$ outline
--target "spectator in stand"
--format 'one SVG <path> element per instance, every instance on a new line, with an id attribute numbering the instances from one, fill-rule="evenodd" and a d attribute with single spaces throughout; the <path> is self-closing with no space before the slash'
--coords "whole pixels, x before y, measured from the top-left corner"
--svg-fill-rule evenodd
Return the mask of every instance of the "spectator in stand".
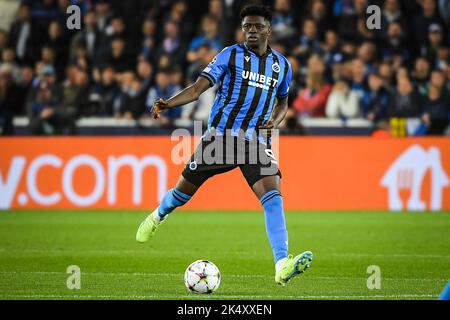
<path id="1" fill-rule="evenodd" d="M 32 27 L 36 29 L 35 41 L 36 40 L 39 48 L 41 43 L 45 42 L 48 31 L 49 26 L 51 21 L 60 19 L 60 13 L 56 4 L 56 0 L 43 0 L 41 1 L 33 1 L 31 14 L 34 21 L 34 26 Z"/>
<path id="2" fill-rule="evenodd" d="M 448 89 L 445 85 L 445 76 L 443 72 L 439 70 L 434 70 L 431 75 L 430 86 L 428 92 L 428 96 L 425 102 L 424 113 L 421 118 L 423 122 L 427 127 L 426 132 L 429 135 L 442 135 L 445 129 L 448 127 L 450 118 L 450 93 Z"/>
<path id="3" fill-rule="evenodd" d="M 203 44 L 196 51 L 195 56 L 196 60 L 192 62 L 186 72 L 186 78 L 190 84 L 193 84 L 207 65 L 212 61 L 218 52 L 210 47 L 208 44 Z"/>
<path id="4" fill-rule="evenodd" d="M 327 68 L 327 77 L 331 83 L 332 77 L 332 69 L 335 62 L 335 57 L 342 54 L 340 47 L 338 34 L 333 30 L 328 30 L 325 34 L 325 40 L 321 47 L 322 55 L 325 61 Z"/>
<path id="5" fill-rule="evenodd" d="M 169 64 L 174 65 L 183 66 L 185 61 L 186 54 L 185 53 L 185 44 L 183 38 L 180 36 L 179 27 L 175 22 L 171 21 L 167 21 L 164 26 L 164 36 L 159 47 L 156 51 L 156 61 L 158 61 L 158 66 L 160 60 L 162 56 L 167 56 L 169 60 Z"/>
<path id="6" fill-rule="evenodd" d="M 359 114 L 359 98 L 357 93 L 351 90 L 349 85 L 346 81 L 340 80 L 334 84 L 334 86 L 328 99 L 326 107 L 326 116 L 329 118 L 340 118 L 346 120 L 352 118 L 356 118 Z"/>
<path id="7" fill-rule="evenodd" d="M 438 24 L 432 24 L 429 28 L 428 38 L 428 42 L 423 44 L 421 51 L 421 56 L 426 57 L 429 62 L 434 66 L 438 58 L 438 54 L 439 50 L 444 44 L 444 39 L 442 26 Z"/>
<path id="8" fill-rule="evenodd" d="M 421 99 L 412 82 L 407 75 L 402 75 L 398 74 L 397 77 L 397 85 L 393 93 L 391 98 L 389 107 L 388 114 L 390 118 L 415 118 L 420 116 L 422 107 L 421 104 Z"/>
<path id="9" fill-rule="evenodd" d="M 142 87 L 143 85 L 141 80 L 137 77 L 133 77 L 130 83 L 130 87 L 127 93 L 126 102 L 123 106 L 122 113 L 126 119 L 134 119 L 136 120 L 142 117 L 146 112 L 146 92 L 142 91 Z"/>
<path id="10" fill-rule="evenodd" d="M 117 37 L 111 40 L 111 49 L 110 53 L 106 56 L 104 60 L 104 64 L 108 65 L 114 68 L 115 72 L 122 73 L 131 70 L 135 69 L 133 62 L 127 54 L 126 49 L 126 44 L 124 39 L 120 37 Z"/>
<path id="11" fill-rule="evenodd" d="M 61 125 L 68 128 L 70 134 L 74 134 L 77 132 L 76 128 L 75 121 L 84 111 L 87 105 L 88 91 L 87 73 L 75 65 L 68 65 L 66 73 L 66 78 L 62 86 L 62 99 L 59 107 L 57 111 L 59 121 Z"/>
<path id="12" fill-rule="evenodd" d="M 294 16 L 291 7 L 291 0 L 275 0 L 274 5 L 274 9 L 272 23 L 272 37 L 273 41 L 283 41 L 289 44 L 293 39 L 296 33 L 295 22 Z"/>
<path id="13" fill-rule="evenodd" d="M 366 87 L 366 68 L 364 62 L 360 59 L 354 59 L 351 63 L 350 69 L 351 71 L 351 89 L 357 93 L 360 100 L 363 98 Z"/>
<path id="14" fill-rule="evenodd" d="M 53 95 L 51 88 L 46 82 L 41 82 L 39 86 L 37 91 L 36 100 L 32 103 L 31 108 L 29 111 L 30 127 L 31 130 L 34 135 L 54 135 L 60 133 L 56 113 L 56 108 L 58 107 L 58 103 Z"/>
<path id="15" fill-rule="evenodd" d="M 132 114 L 128 111 L 130 111 L 129 104 L 132 93 L 133 87 L 133 82 L 135 81 L 136 75 L 131 71 L 127 71 L 117 75 L 119 86 L 119 93 L 114 102 L 113 109 L 114 117 L 118 119 L 124 117 L 127 119 L 132 119 Z"/>
<path id="16" fill-rule="evenodd" d="M 121 112 L 125 118 L 130 119 L 138 119 L 146 115 L 146 101 L 148 92 L 151 87 L 152 75 L 153 71 L 152 66 L 149 62 L 145 60 L 141 60 L 137 67 L 137 75 L 133 74 L 133 75 L 130 81 L 128 90 L 125 93 L 125 98 L 121 108 Z"/>
<path id="17" fill-rule="evenodd" d="M 419 14 L 415 17 L 412 24 L 412 28 L 414 32 L 415 47 L 417 52 L 419 52 L 421 46 L 428 41 L 428 36 L 429 30 L 431 25 L 436 24 L 443 26 L 444 22 L 441 18 L 437 9 L 436 0 L 422 0 L 420 3 L 422 7 Z"/>
<path id="18" fill-rule="evenodd" d="M 97 29 L 100 33 L 105 33 L 107 26 L 110 24 L 113 17 L 113 13 L 110 6 L 108 1 L 104 0 L 98 0 L 95 6 Z"/>
<path id="19" fill-rule="evenodd" d="M 146 19 L 143 24 L 142 29 L 143 34 L 142 45 L 141 55 L 147 60 L 154 62 L 155 56 L 155 49 L 157 25 L 155 20 L 151 19 Z"/>
<path id="20" fill-rule="evenodd" d="M 3 64 L 4 65 L 0 65 L 0 135 L 12 135 L 14 132 L 13 122 L 14 108 L 18 105 L 20 96 L 18 94 L 17 86 L 13 83 L 11 66 Z"/>
<path id="21" fill-rule="evenodd" d="M 15 62 L 16 58 L 14 50 L 11 48 L 5 48 L 2 53 L 0 63 L 1 63 L 5 65 L 9 65 L 12 73 L 13 81 L 17 83 L 18 82 L 20 81 L 21 71 L 21 69 L 19 65 Z"/>
<path id="22" fill-rule="evenodd" d="M 383 59 L 386 60 L 392 59 L 393 55 L 400 54 L 402 58 L 402 62 L 407 62 L 410 56 L 409 51 L 406 46 L 407 44 L 407 39 L 403 28 L 401 23 L 397 22 L 392 22 L 387 25 L 387 33 L 383 35 L 382 41 L 384 49 L 382 50 Z"/>
<path id="23" fill-rule="evenodd" d="M 366 24 L 366 10 L 368 6 L 367 0 L 353 0 L 353 5 L 354 11 L 350 14 L 344 15 L 341 19 L 339 25 L 338 31 L 343 40 L 348 41 L 355 43 L 361 43 L 365 41 L 370 41 L 374 40 L 375 36 L 375 32 L 367 29 Z"/>
<path id="24" fill-rule="evenodd" d="M 36 73 L 37 77 L 33 81 L 32 87 L 27 97 L 26 107 L 28 116 L 31 114 L 32 104 L 36 101 L 41 84 L 44 84 L 45 88 L 51 91 L 52 100 L 59 102 L 61 99 L 61 87 L 57 81 L 56 74 L 54 67 L 50 65 L 46 65 L 43 61 L 38 61 L 36 64 Z"/>
<path id="25" fill-rule="evenodd" d="M 74 64 L 78 66 L 80 68 L 86 71 L 87 71 L 91 70 L 92 62 L 89 58 L 87 49 L 84 43 L 80 42 L 76 45 L 75 50 L 74 57 L 71 58 L 69 62 L 70 64 Z"/>
<path id="26" fill-rule="evenodd" d="M 322 58 L 318 55 L 312 55 L 308 61 L 308 70 L 307 87 L 299 92 L 298 96 L 293 103 L 293 105 L 300 115 L 308 117 L 324 117 L 327 100 L 331 90 L 331 86 L 325 82 L 325 64 Z"/>
<path id="27" fill-rule="evenodd" d="M 22 2 L 19 7 L 17 17 L 14 23 L 13 23 L 9 32 L 9 46 L 14 49 L 19 63 L 34 63 L 35 61 L 34 56 L 36 52 L 36 27 L 32 24 L 31 15 L 31 8 L 26 2 Z"/>
<path id="28" fill-rule="evenodd" d="M 310 15 L 310 18 L 314 20 L 318 30 L 318 37 L 320 41 L 323 41 L 325 37 L 325 33 L 330 30 L 336 27 L 333 23 L 333 20 L 330 18 L 328 10 L 324 0 L 309 0 L 308 7 L 306 13 Z"/>
<path id="29" fill-rule="evenodd" d="M 58 79 L 61 80 L 64 76 L 64 71 L 66 66 L 68 62 L 68 41 L 64 36 L 62 31 L 61 26 L 57 20 L 53 20 L 49 25 L 48 30 L 47 39 L 45 43 L 45 47 L 51 48 L 55 55 L 55 68 L 57 72 Z"/>
<path id="30" fill-rule="evenodd" d="M 24 65 L 21 69 L 21 77 L 18 83 L 18 92 L 17 96 L 18 100 L 17 104 L 15 105 L 14 116 L 22 116 L 26 115 L 26 107 L 27 97 L 33 86 L 34 75 L 34 71 L 32 67 Z"/>
<path id="31" fill-rule="evenodd" d="M 230 38 L 231 34 L 230 31 L 232 31 L 235 25 L 233 24 L 231 20 L 227 19 L 227 15 L 224 11 L 224 6 L 226 9 L 226 4 L 221 1 L 223 0 L 209 0 L 209 7 L 208 14 L 213 17 L 218 21 L 219 27 L 219 33 L 220 41 L 223 46 L 230 46 Z"/>
<path id="32" fill-rule="evenodd" d="M 357 51 L 357 58 L 361 59 L 365 66 L 365 69 L 366 75 L 372 72 L 375 68 L 377 56 L 377 53 L 375 44 L 371 42 L 363 42 Z"/>
<path id="33" fill-rule="evenodd" d="M 156 81 L 154 86 L 150 88 L 148 93 L 146 106 L 148 111 L 150 109 L 154 101 L 158 100 L 160 98 L 164 99 L 168 99 L 174 95 L 181 91 L 182 88 L 178 85 L 171 84 L 171 76 L 172 70 L 168 69 L 160 69 L 156 75 Z M 173 125 L 175 120 L 181 118 L 182 110 L 181 106 L 176 108 L 171 108 L 162 113 L 160 121 L 162 125 Z"/>
<path id="34" fill-rule="evenodd" d="M 164 20 L 165 22 L 172 21 L 183 28 L 180 28 L 180 36 L 184 39 L 189 39 L 192 37 L 193 29 L 192 17 L 188 14 L 187 9 L 187 4 L 185 0 L 176 0 L 173 4 L 170 10 L 168 16 Z"/>
<path id="35" fill-rule="evenodd" d="M 105 31 L 102 35 L 98 50 L 96 52 L 96 57 L 104 57 L 109 53 L 113 40 L 119 38 L 126 39 L 128 44 L 128 38 L 126 32 L 126 28 L 124 20 L 119 16 L 114 16 L 111 22 L 107 27 Z"/>
<path id="36" fill-rule="evenodd" d="M 417 88 L 420 97 L 423 101 L 428 95 L 428 83 L 431 69 L 429 61 L 423 57 L 418 57 L 415 62 L 414 68 L 411 73 L 411 78 L 415 87 Z"/>
<path id="37" fill-rule="evenodd" d="M 97 63 L 99 58 L 101 48 L 100 47 L 103 41 L 101 34 L 97 28 L 97 20 L 95 11 L 88 11 L 84 17 L 84 23 L 83 28 L 74 35 L 71 42 L 70 49 L 70 57 L 72 61 L 75 57 L 77 48 L 83 46 L 87 51 L 87 55 L 90 61 L 90 62 Z M 105 47 L 104 51 L 108 51 L 109 49 Z"/>
<path id="38" fill-rule="evenodd" d="M 297 94 L 302 87 L 304 87 L 303 77 L 301 76 L 300 71 L 301 70 L 299 62 L 294 56 L 290 56 L 289 55 L 288 60 L 291 65 L 292 75 L 292 79 L 289 88 L 289 101 L 294 101 L 297 96 Z"/>
<path id="39" fill-rule="evenodd" d="M 194 38 L 190 43 L 189 50 L 187 56 L 187 60 L 191 63 L 197 60 L 197 49 L 202 45 L 206 45 L 210 47 L 218 52 L 223 49 L 218 30 L 219 25 L 217 20 L 213 16 L 207 15 L 202 18 L 202 33 Z"/>
<path id="40" fill-rule="evenodd" d="M 145 96 L 152 84 L 153 78 L 153 65 L 148 61 L 144 59 L 143 59 L 138 62 L 138 64 L 136 70 L 138 78 L 140 79 L 142 83 L 142 87 L 139 91 L 145 91 Z"/>
<path id="41" fill-rule="evenodd" d="M 398 25 L 399 29 L 401 29 L 405 40 L 408 38 L 407 32 L 408 28 L 408 24 L 406 19 L 403 15 L 401 5 L 399 0 L 385 0 L 383 5 L 380 34 L 382 38 L 386 38 L 387 34 L 386 33 L 389 29 L 390 25 L 394 24 Z"/>
<path id="42" fill-rule="evenodd" d="M 109 116 L 113 116 L 115 113 L 115 109 L 114 105 L 120 93 L 120 90 L 116 82 L 116 74 L 114 69 L 109 66 L 105 66 L 101 72 L 100 81 L 96 83 L 89 97 L 90 102 L 89 105 L 89 109 L 85 110 L 84 114 L 88 116 L 90 115 Z"/>
<path id="43" fill-rule="evenodd" d="M 302 63 L 306 63 L 311 55 L 315 53 L 321 53 L 321 49 L 320 44 L 318 37 L 317 27 L 315 21 L 312 19 L 307 19 L 303 21 L 302 35 L 300 38 L 299 44 L 294 48 L 293 53 L 299 60 Z"/>
<path id="44" fill-rule="evenodd" d="M 361 112 L 364 118 L 369 120 L 373 122 L 379 126 L 382 121 L 384 124 L 387 119 L 390 102 L 390 93 L 385 86 L 385 80 L 381 74 L 377 72 L 371 73 L 368 78 L 368 87 L 364 94 L 363 98 L 361 101 Z"/>
<path id="45" fill-rule="evenodd" d="M 383 80 L 383 85 L 385 88 L 389 88 L 393 82 L 394 72 L 393 68 L 392 67 L 389 63 L 385 62 L 383 62 L 379 65 L 378 70 L 379 74 Z"/>

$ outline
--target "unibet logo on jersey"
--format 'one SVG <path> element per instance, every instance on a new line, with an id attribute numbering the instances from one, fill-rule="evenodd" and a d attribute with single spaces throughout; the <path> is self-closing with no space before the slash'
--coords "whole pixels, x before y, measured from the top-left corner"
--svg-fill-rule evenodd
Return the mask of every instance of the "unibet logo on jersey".
<path id="1" fill-rule="evenodd" d="M 249 81 L 248 85 L 264 89 L 265 90 L 269 90 L 271 85 L 274 89 L 279 81 L 270 77 L 265 76 L 267 75 L 263 75 L 249 71 L 242 70 L 242 78 L 244 79 L 248 79 Z"/>

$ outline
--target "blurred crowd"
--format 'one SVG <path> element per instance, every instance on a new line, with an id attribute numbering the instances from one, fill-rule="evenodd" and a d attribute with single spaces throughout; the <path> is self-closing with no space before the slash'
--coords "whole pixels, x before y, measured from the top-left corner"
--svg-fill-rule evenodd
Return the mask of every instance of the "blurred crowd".
<path id="1" fill-rule="evenodd" d="M 27 116 L 32 134 L 77 134 L 76 120 L 82 117 L 110 117 L 136 119 L 149 118 L 148 107 L 158 98 L 168 98 L 195 81 L 203 69 L 223 47 L 243 41 L 239 16 L 240 8 L 250 1 L 216 0 L 135 0 L 131 1 L 115 0 L 32 0 L 19 2 L 16 16 L 9 28 L 0 29 L 0 133 L 6 135 L 14 134 L 13 116 Z M 343 119 L 363 118 L 373 123 L 374 130 L 390 130 L 406 119 L 416 119 L 411 135 L 443 135 L 449 125 L 450 109 L 450 0 L 312 0 L 304 1 L 275 0 L 271 1 L 251 1 L 271 5 L 274 15 L 270 46 L 288 57 L 294 74 L 290 90 L 290 107 L 283 126 L 286 133 L 303 134 L 302 119 L 309 117 Z M 161 125 L 173 126 L 178 119 L 207 121 L 217 88 L 211 88 L 197 101 L 187 106 L 170 110 L 163 114 Z M 82 29 L 68 30 L 66 8 L 72 4 L 80 5 L 82 16 Z M 381 27 L 373 30 L 367 28 L 367 7 L 373 4 L 381 8 Z"/>

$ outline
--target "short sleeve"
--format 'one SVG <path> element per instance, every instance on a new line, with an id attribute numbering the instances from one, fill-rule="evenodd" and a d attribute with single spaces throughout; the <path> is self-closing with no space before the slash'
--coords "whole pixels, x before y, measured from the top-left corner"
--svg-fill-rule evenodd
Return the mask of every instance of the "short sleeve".
<path id="1" fill-rule="evenodd" d="M 228 66 L 230 55 L 230 51 L 228 47 L 220 52 L 208 65 L 202 72 L 200 75 L 210 81 L 210 86 L 214 86 L 222 77 L 226 73 Z"/>
<path id="2" fill-rule="evenodd" d="M 277 99 L 283 99 L 289 96 L 289 89 L 290 83 L 292 79 L 292 70 L 291 66 L 289 62 L 285 61 L 285 68 L 287 68 L 287 71 L 286 71 L 282 81 L 279 86 L 277 92 Z"/>

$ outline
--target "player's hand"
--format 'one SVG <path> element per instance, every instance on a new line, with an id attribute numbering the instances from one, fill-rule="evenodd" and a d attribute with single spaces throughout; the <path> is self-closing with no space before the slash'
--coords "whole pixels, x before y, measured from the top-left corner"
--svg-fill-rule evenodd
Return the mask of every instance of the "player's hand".
<path id="1" fill-rule="evenodd" d="M 159 100 L 154 102 L 152 110 L 152 114 L 154 119 L 159 119 L 162 112 L 167 109 L 168 105 L 168 102 L 165 100 L 161 98 Z"/>
<path id="2" fill-rule="evenodd" d="M 266 121 L 264 125 L 259 126 L 259 129 L 272 130 L 275 128 L 275 125 L 272 120 L 271 121 L 270 119 Z"/>
<path id="3" fill-rule="evenodd" d="M 269 119 L 262 125 L 258 127 L 260 131 L 261 129 L 264 136 L 270 137 L 273 129 L 276 127 L 273 121 Z"/>

